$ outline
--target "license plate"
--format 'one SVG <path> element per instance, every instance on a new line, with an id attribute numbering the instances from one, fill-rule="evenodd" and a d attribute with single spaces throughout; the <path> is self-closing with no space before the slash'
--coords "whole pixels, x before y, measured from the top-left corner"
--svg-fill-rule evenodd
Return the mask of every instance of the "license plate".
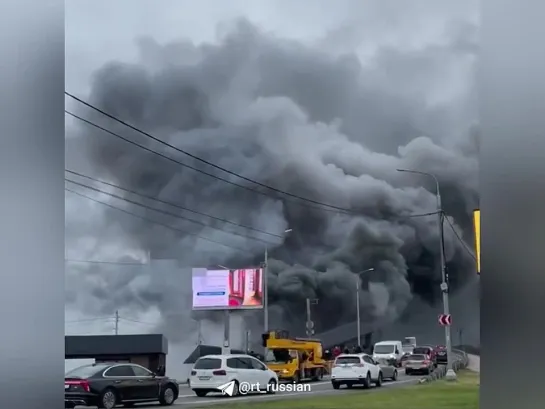
<path id="1" fill-rule="evenodd" d="M 212 377 L 206 376 L 199 376 L 199 380 L 210 380 L 211 378 Z"/>
<path id="2" fill-rule="evenodd" d="M 69 385 L 65 384 L 65 390 L 68 389 L 69 389 Z"/>

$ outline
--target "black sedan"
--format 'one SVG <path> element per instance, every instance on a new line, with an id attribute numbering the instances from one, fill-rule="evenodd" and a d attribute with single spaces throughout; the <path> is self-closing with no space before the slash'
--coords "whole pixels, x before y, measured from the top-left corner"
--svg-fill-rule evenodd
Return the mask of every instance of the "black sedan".
<path id="1" fill-rule="evenodd" d="M 97 363 L 79 367 L 65 374 L 65 408 L 73 408 L 78 405 L 85 406 L 92 406 L 107 409 L 111 409 L 118 405 L 122 404 L 126 407 L 130 407 L 136 403 L 158 402 L 163 406 L 172 405 L 179 395 L 179 389 L 177 381 L 164 376 L 160 376 L 139 365 L 127 363 Z"/>

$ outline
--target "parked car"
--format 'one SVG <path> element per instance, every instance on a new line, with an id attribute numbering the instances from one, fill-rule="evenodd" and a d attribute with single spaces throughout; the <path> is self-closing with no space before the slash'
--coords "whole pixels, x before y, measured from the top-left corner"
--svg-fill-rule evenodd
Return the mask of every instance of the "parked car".
<path id="1" fill-rule="evenodd" d="M 370 356 L 366 354 L 341 354 L 336 359 L 333 365 L 331 373 L 331 382 L 334 389 L 339 389 L 341 385 L 346 385 L 347 389 L 355 385 L 361 385 L 365 388 L 370 388 L 373 383 L 378 387 L 382 386 L 383 376 L 381 368 L 375 360 Z"/>
<path id="2" fill-rule="evenodd" d="M 431 347 L 425 346 L 418 346 L 413 349 L 412 355 L 418 355 L 422 354 L 427 355 L 434 365 L 434 367 L 437 367 L 437 357 L 435 349 Z"/>
<path id="3" fill-rule="evenodd" d="M 191 372 L 190 383 L 190 387 L 198 397 L 204 397 L 208 394 L 221 392 L 220 386 L 224 385 L 229 382 L 234 381 L 233 392 L 231 396 L 236 396 L 240 394 L 239 385 L 242 383 L 254 384 L 258 383 L 269 393 L 274 393 L 278 384 L 278 377 L 276 373 L 268 368 L 263 362 L 252 356 L 239 354 L 231 354 L 227 355 L 209 355 L 199 358 L 194 365 Z"/>
<path id="4" fill-rule="evenodd" d="M 405 366 L 405 374 L 408 375 L 420 373 L 429 374 L 433 371 L 434 367 L 433 363 L 427 355 L 420 354 L 418 355 L 413 354 L 409 356 Z"/>
<path id="5" fill-rule="evenodd" d="M 395 360 L 382 359 L 378 359 L 377 362 L 381 369 L 383 376 L 383 380 L 389 379 L 393 381 L 396 381 L 398 377 L 398 372 Z"/>
<path id="6" fill-rule="evenodd" d="M 65 408 L 73 408 L 77 406 L 93 406 L 106 409 L 111 409 L 120 404 L 130 405 L 137 403 L 159 402 L 163 406 L 172 405 L 179 396 L 178 381 L 165 376 L 160 376 L 139 365 L 128 363 L 96 363 L 82 366 L 70 371 L 65 374 Z"/>

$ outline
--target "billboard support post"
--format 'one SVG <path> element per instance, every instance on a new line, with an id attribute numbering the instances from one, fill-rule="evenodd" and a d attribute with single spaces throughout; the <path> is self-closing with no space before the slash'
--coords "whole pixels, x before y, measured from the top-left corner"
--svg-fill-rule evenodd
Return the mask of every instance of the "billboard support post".
<path id="1" fill-rule="evenodd" d="M 264 333 L 267 333 L 269 329 L 268 302 L 268 249 L 266 246 L 265 251 L 264 259 L 263 274 L 263 298 L 264 320 Z"/>
<path id="2" fill-rule="evenodd" d="M 268 302 L 268 247 L 265 247 L 264 263 L 262 271 L 263 277 L 262 276 L 263 290 L 263 299 L 264 321 L 264 333 L 268 333 L 269 329 Z M 267 349 L 264 345 L 264 356 L 267 357 Z"/>
<path id="3" fill-rule="evenodd" d="M 230 310 L 225 308 L 224 313 L 224 340 L 223 344 L 222 353 L 224 355 L 230 354 Z"/>

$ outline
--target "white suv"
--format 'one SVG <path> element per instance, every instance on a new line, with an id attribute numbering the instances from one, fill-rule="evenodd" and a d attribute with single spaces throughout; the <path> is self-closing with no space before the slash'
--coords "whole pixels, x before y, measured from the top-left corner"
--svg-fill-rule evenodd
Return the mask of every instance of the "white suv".
<path id="1" fill-rule="evenodd" d="M 274 393 L 278 384 L 278 377 L 275 372 L 269 369 L 264 363 L 253 357 L 248 355 L 209 355 L 199 358 L 196 362 L 191 372 L 190 382 L 190 386 L 198 397 L 203 397 L 210 393 L 217 393 L 222 391 L 218 388 L 231 381 L 235 381 L 232 396 L 239 396 L 239 384 L 244 383 L 255 385 L 259 383 L 260 389 L 269 393 Z"/>
<path id="2" fill-rule="evenodd" d="M 367 354 L 341 354 L 336 359 L 331 372 L 331 381 L 334 389 L 338 389 L 342 385 L 346 385 L 349 389 L 354 385 L 363 385 L 364 388 L 369 388 L 373 382 L 378 387 L 382 386 L 383 376 L 380 366 Z"/>

